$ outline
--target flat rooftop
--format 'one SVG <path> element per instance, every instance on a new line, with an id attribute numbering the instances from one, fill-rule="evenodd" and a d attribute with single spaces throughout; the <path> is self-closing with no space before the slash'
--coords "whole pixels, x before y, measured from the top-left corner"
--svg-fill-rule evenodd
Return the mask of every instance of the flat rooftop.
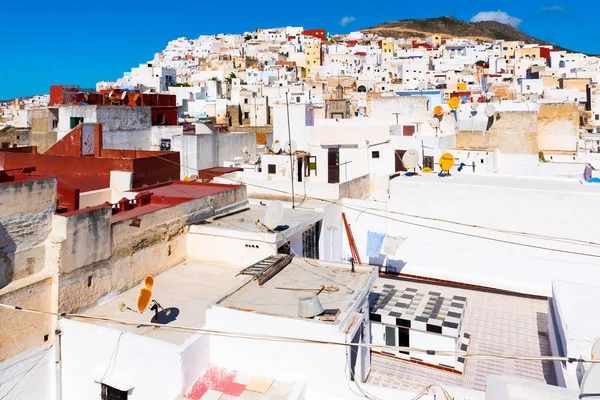
<path id="1" fill-rule="evenodd" d="M 241 268 L 215 264 L 210 264 L 190 259 L 155 277 L 155 283 L 153 289 L 153 298 L 157 301 L 166 309 L 171 308 L 171 316 L 165 318 L 175 318 L 172 324 L 196 327 L 203 327 L 205 323 L 205 314 L 206 306 L 216 301 L 237 286 L 248 280 L 248 276 L 236 276 Z M 147 323 L 151 322 L 155 314 L 147 309 L 142 315 L 128 310 L 121 312 L 118 305 L 123 302 L 128 306 L 135 309 L 139 292 L 143 283 L 115 297 L 103 304 L 86 311 L 87 315 L 106 317 L 137 321 Z M 179 345 L 194 333 L 164 329 L 143 328 L 100 321 L 84 321 L 96 324 Z"/>
<path id="2" fill-rule="evenodd" d="M 325 287 L 318 297 L 325 310 L 341 310 L 335 322 L 343 318 L 353 304 L 369 283 L 375 271 L 375 267 L 357 266 L 353 274 L 349 265 L 295 257 L 290 264 L 263 285 L 259 287 L 258 280 L 252 280 L 216 303 L 220 306 L 250 311 L 275 316 L 294 318 L 298 318 L 298 306 L 300 298 L 318 293 L 321 288 Z"/>
<path id="3" fill-rule="evenodd" d="M 136 189 L 130 190 L 128 192 L 138 193 L 143 192 L 149 192 L 153 193 L 153 197 L 178 198 L 181 199 L 196 199 L 217 194 L 231 190 L 239 186 L 240 185 L 233 185 L 193 182 L 187 182 L 168 182 Z"/>
<path id="4" fill-rule="evenodd" d="M 467 310 L 463 316 L 464 332 L 471 335 L 468 353 L 478 354 L 494 354 L 536 356 L 550 356 L 551 352 L 548 334 L 548 301 L 543 300 L 451 286 L 404 279 L 393 279 L 380 277 L 375 282 L 374 291 L 386 284 L 402 288 L 415 288 L 422 292 L 440 292 L 450 296 L 460 296 L 468 299 Z M 425 385 L 436 383 L 463 387 L 485 392 L 487 375 L 502 375 L 513 376 L 544 383 L 556 385 L 556 379 L 552 362 L 512 360 L 504 359 L 467 359 L 463 375 L 413 363 L 379 354 L 372 353 L 372 369 L 367 383 L 396 389 L 419 390 Z"/>
<path id="5" fill-rule="evenodd" d="M 274 243 L 278 242 L 281 236 L 288 237 L 300 231 L 304 230 L 311 224 L 315 223 L 323 218 L 323 213 L 318 211 L 284 208 L 283 217 L 277 232 L 269 232 L 259 226 L 256 222 L 258 220 L 264 221 L 266 211 L 270 202 L 265 200 L 261 205 L 250 205 L 242 211 L 233 213 L 223 217 L 216 218 L 208 223 L 199 224 L 190 226 L 190 233 L 222 234 L 224 229 L 239 238 L 258 240 Z"/>
<path id="6" fill-rule="evenodd" d="M 404 184 L 428 184 L 451 185 L 484 186 L 510 189 L 545 190 L 554 192 L 559 191 L 571 191 L 595 194 L 600 194 L 600 185 L 596 185 L 575 179 L 567 179 L 560 177 L 523 176 L 499 174 L 459 173 L 455 167 L 450 170 L 451 176 L 440 178 L 437 173 L 427 173 L 410 177 L 403 175 L 393 178 L 390 183 L 391 185 Z"/>

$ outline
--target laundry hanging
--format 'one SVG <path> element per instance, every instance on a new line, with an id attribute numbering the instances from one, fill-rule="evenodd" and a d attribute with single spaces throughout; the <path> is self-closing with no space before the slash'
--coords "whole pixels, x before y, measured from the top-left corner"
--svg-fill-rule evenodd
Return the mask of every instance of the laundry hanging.
<path id="1" fill-rule="evenodd" d="M 388 257 L 394 257 L 396 254 L 400 246 L 406 239 L 405 237 L 386 235 L 383 243 L 383 247 L 381 253 L 386 255 Z"/>
<path id="2" fill-rule="evenodd" d="M 367 250 L 366 255 L 369 257 L 379 257 L 385 236 L 384 234 L 368 231 L 367 244 Z"/>

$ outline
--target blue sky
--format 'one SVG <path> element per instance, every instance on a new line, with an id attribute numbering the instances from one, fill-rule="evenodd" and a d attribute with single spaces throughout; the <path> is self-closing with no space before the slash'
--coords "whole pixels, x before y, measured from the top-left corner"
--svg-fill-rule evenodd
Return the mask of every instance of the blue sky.
<path id="1" fill-rule="evenodd" d="M 600 2 L 580 0 L 541 0 L 519 1 L 514 0 L 467 2 L 433 0 L 409 2 L 410 7 L 405 7 L 402 2 L 387 0 L 329 0 L 330 6 L 325 8 L 323 3 L 296 3 L 290 8 L 288 3 L 258 2 L 245 2 L 234 0 L 227 3 L 197 0 L 185 2 L 120 0 L 79 1 L 67 0 L 52 1 L 31 0 L 1 2 L 0 13 L 3 17 L 0 41 L 0 99 L 43 93 L 47 93 L 51 84 L 77 84 L 83 87 L 93 87 L 99 80 L 114 80 L 133 67 L 152 58 L 154 53 L 163 49 L 168 41 L 182 36 L 197 37 L 202 34 L 237 33 L 253 30 L 258 27 L 301 26 L 308 28 L 325 28 L 334 33 L 344 33 L 388 21 L 411 18 L 424 18 L 448 15 L 468 21 L 477 15 L 513 23 L 526 33 L 576 51 L 600 54 L 600 34 L 595 19 L 600 12 Z"/>

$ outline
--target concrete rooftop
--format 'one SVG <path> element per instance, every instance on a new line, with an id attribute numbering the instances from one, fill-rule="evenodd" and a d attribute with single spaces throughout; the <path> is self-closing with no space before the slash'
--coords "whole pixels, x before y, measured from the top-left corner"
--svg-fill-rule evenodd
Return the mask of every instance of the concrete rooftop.
<path id="1" fill-rule="evenodd" d="M 352 273 L 349 266 L 344 264 L 298 258 L 294 258 L 291 263 L 261 287 L 255 279 L 248 283 L 217 303 L 220 306 L 249 310 L 269 315 L 293 318 L 297 318 L 299 298 L 315 294 L 322 286 L 331 287 L 332 291 L 324 290 L 318 295 L 319 299 L 325 309 L 340 309 L 340 314 L 336 321 L 340 321 L 368 284 L 374 272 L 375 267 L 356 267 L 356 272 Z"/>
<path id="2" fill-rule="evenodd" d="M 464 332 L 472 335 L 468 352 L 478 354 L 497 354 L 530 356 L 551 355 L 548 333 L 548 300 L 530 298 L 462 288 L 402 279 L 391 279 L 380 277 L 374 284 L 378 287 L 388 283 L 400 287 L 413 287 L 423 291 L 436 291 L 466 297 L 468 302 L 463 319 L 464 323 Z M 502 375 L 518 377 L 534 381 L 556 385 L 556 376 L 551 362 L 498 359 L 466 359 L 464 375 L 444 371 L 373 353 L 372 360 L 372 369 L 367 383 L 391 388 L 411 390 L 420 389 L 424 385 L 436 383 L 444 385 L 459 386 L 485 392 L 487 375 Z"/>
<path id="3" fill-rule="evenodd" d="M 190 225 L 190 232 L 194 233 L 217 234 L 222 235 L 224 231 L 233 236 L 250 240 L 258 240 L 273 243 L 281 241 L 282 237 L 289 238 L 294 234 L 304 230 L 310 225 L 315 223 L 323 218 L 323 213 L 307 210 L 284 208 L 283 217 L 280 224 L 280 230 L 276 233 L 269 232 L 259 227 L 256 223 L 257 220 L 264 221 L 265 215 L 269 201 L 264 201 L 265 206 L 257 205 L 250 205 L 246 210 L 228 215 L 224 217 L 215 219 L 207 224 Z"/>
<path id="4" fill-rule="evenodd" d="M 155 283 L 153 289 L 153 298 L 165 308 L 172 308 L 171 318 L 176 315 L 176 319 L 169 324 L 197 327 L 203 327 L 205 323 L 205 311 L 208 304 L 215 302 L 234 287 L 238 286 L 248 279 L 248 276 L 236 276 L 241 268 L 223 265 L 209 264 L 190 259 L 155 277 Z M 118 304 L 123 303 L 132 308 L 136 308 L 138 294 L 143 283 L 104 303 L 85 312 L 89 315 L 130 320 L 148 323 L 152 321 L 154 313 L 147 309 L 142 315 L 128 310 L 121 312 Z M 194 333 L 164 329 L 142 328 L 99 321 L 93 323 L 167 342 L 180 345 Z"/>

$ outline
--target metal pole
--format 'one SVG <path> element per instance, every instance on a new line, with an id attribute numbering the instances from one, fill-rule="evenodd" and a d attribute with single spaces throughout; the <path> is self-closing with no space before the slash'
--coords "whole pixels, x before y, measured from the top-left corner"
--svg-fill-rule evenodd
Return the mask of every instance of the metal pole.
<path id="1" fill-rule="evenodd" d="M 292 203 L 292 208 L 295 209 L 295 205 L 294 182 L 294 163 L 292 151 L 292 147 L 291 130 L 290 125 L 289 102 L 289 91 L 286 91 L 286 102 L 287 120 L 288 132 L 289 146 L 289 150 L 288 148 L 289 153 L 291 168 L 291 181 Z"/>

